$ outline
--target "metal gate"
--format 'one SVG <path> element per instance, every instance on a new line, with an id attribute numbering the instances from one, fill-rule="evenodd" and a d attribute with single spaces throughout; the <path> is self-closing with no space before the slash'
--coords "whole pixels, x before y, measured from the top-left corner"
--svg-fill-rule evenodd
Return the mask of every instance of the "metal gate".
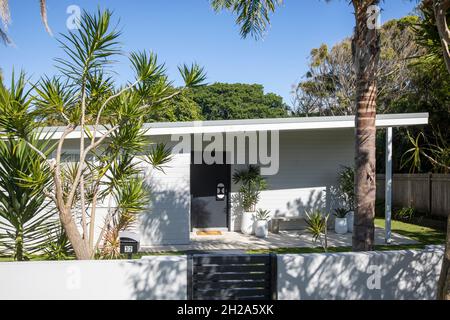
<path id="1" fill-rule="evenodd" d="M 275 254 L 259 255 L 230 255 L 208 254 L 196 254 L 188 256 L 188 299 L 193 300 L 277 300 L 277 287 L 276 283 L 277 275 L 277 263 Z"/>

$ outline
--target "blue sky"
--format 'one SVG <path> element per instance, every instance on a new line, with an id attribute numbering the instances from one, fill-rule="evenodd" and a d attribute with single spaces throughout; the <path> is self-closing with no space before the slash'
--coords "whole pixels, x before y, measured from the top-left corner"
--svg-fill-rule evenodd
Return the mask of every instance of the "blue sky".
<path id="1" fill-rule="evenodd" d="M 306 70 L 310 50 L 324 42 L 331 45 L 352 34 L 354 23 L 352 9 L 347 0 L 334 0 L 328 3 L 323 0 L 286 0 L 283 6 L 272 16 L 272 25 L 264 40 L 240 39 L 238 27 L 234 23 L 234 18 L 229 12 L 215 13 L 210 7 L 208 0 L 107 0 L 100 1 L 87 0 L 47 0 L 49 23 L 57 38 L 59 32 L 66 32 L 67 7 L 74 4 L 89 11 L 98 8 L 108 8 L 114 10 L 114 19 L 118 21 L 123 33 L 121 39 L 124 51 L 141 50 L 151 50 L 156 52 L 160 60 L 165 62 L 170 76 L 177 85 L 181 83 L 177 70 L 177 65 L 194 61 L 204 66 L 208 74 L 208 82 L 257 83 L 264 85 L 266 92 L 273 92 L 282 96 L 287 104 L 291 102 L 290 93 L 292 85 L 301 79 Z M 15 47 L 0 47 L 0 66 L 3 70 L 6 80 L 9 81 L 12 68 L 23 69 L 36 81 L 43 74 L 51 75 L 55 73 L 53 57 L 63 57 L 63 52 L 58 46 L 57 41 L 46 33 L 40 19 L 38 0 L 10 0 L 12 23 L 9 29 L 9 34 L 15 42 Z M 388 0 L 383 3 L 382 22 L 406 15 L 412 11 L 416 2 L 407 0 Z M 120 59 L 115 69 L 118 73 L 117 80 L 122 84 L 131 78 L 127 59 Z"/>

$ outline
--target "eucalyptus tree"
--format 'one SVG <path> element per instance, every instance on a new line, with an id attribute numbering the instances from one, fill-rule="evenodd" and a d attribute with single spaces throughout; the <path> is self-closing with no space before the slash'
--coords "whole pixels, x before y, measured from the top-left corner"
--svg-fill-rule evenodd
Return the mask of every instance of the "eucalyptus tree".
<path id="1" fill-rule="evenodd" d="M 355 103 L 356 107 L 355 156 L 355 222 L 353 237 L 353 250 L 373 250 L 374 243 L 375 192 L 376 188 L 375 169 L 376 151 L 375 153 L 376 128 L 375 123 L 376 115 L 377 75 L 380 52 L 380 34 L 377 24 L 377 11 L 380 0 L 353 0 L 348 2 L 353 6 L 356 24 L 352 41 L 352 50 L 354 67 L 356 74 L 356 96 Z M 236 23 L 241 26 L 240 32 L 243 37 L 251 35 L 259 39 L 270 24 L 270 16 L 283 1 L 279 0 L 211 0 L 212 5 L 215 10 L 228 9 L 237 15 Z"/>
<path id="2" fill-rule="evenodd" d="M 57 141 L 54 154 L 51 158 L 29 141 L 27 145 L 45 158 L 53 177 L 53 187 L 43 191 L 55 204 L 63 227 L 78 259 L 91 259 L 100 248 L 110 243 L 111 230 L 118 230 L 127 226 L 135 220 L 136 214 L 143 211 L 148 203 L 148 191 L 143 181 L 142 163 L 146 162 L 160 170 L 167 162 L 171 154 L 163 145 L 149 149 L 145 135 L 144 120 L 149 111 L 182 94 L 187 88 L 201 85 L 206 77 L 202 68 L 196 64 L 179 66 L 185 85 L 174 90 L 165 72 L 165 65 L 160 63 L 153 52 L 132 52 L 128 56 L 135 78 L 119 88 L 114 87 L 111 67 L 117 58 L 123 54 L 119 42 L 120 33 L 111 22 L 111 12 L 107 10 L 91 14 L 83 11 L 80 20 L 80 29 L 68 31 L 59 41 L 67 57 L 55 59 L 61 75 L 52 78 L 44 77 L 35 87 L 35 98 L 32 111 L 41 121 L 51 118 L 64 122 L 63 130 L 55 133 Z M 79 137 L 79 157 L 70 164 L 64 158 L 64 142 L 72 135 Z M 96 208 L 100 202 L 107 202 L 108 211 L 98 238 L 94 239 L 96 227 Z M 7 119 L 0 117 L 0 125 L 10 128 L 9 132 L 22 139 L 27 139 L 21 132 L 17 132 Z M 34 184 L 34 177 L 30 177 L 24 182 Z"/>

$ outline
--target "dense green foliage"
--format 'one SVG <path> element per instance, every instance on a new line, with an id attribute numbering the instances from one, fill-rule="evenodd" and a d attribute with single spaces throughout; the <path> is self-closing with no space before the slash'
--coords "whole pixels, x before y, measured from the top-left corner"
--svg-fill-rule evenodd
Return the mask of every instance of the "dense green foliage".
<path id="1" fill-rule="evenodd" d="M 37 140 L 37 133 L 32 133 L 33 123 L 33 116 L 28 116 L 26 112 L 31 100 L 29 93 L 25 88 L 26 84 L 24 74 L 21 74 L 16 82 L 14 77 L 9 91 L 0 79 L 0 255 L 8 255 L 19 261 L 28 259 L 32 255 L 42 250 L 46 245 L 49 238 L 53 240 L 53 232 L 59 225 L 55 211 L 44 193 L 52 186 L 52 179 L 49 167 L 38 152 L 30 148 L 28 144 L 32 144 L 48 156 L 53 150 L 51 143 L 47 140 Z M 20 132 L 27 137 L 23 140 L 17 139 L 8 133 Z M 28 183 L 30 179 L 34 180 L 32 184 Z"/>
<path id="2" fill-rule="evenodd" d="M 168 122 L 185 121 L 202 120 L 203 118 L 200 107 L 198 105 L 192 98 L 183 93 L 182 95 L 175 97 L 171 100 L 164 103 L 160 106 L 151 109 L 145 118 L 145 122 Z"/>
<path id="3" fill-rule="evenodd" d="M 450 132 L 448 128 L 450 121 L 450 76 L 443 65 L 436 67 L 435 62 L 425 58 L 420 60 L 417 64 L 411 66 L 410 86 L 410 90 L 404 92 L 400 98 L 393 102 L 392 107 L 393 111 L 397 113 L 420 112 L 428 112 L 430 116 L 430 125 L 420 128 L 399 129 L 394 136 L 394 170 L 397 171 L 407 172 L 413 170 L 417 172 L 445 172 L 442 167 L 436 165 L 424 157 L 420 167 L 411 169 L 411 163 L 403 163 L 402 158 L 406 151 L 413 146 L 411 143 L 409 136 L 416 139 L 420 133 L 424 133 L 418 140 L 419 146 L 426 145 L 428 149 L 432 148 L 436 146 L 444 147 L 450 143 Z M 450 165 L 448 156 L 444 161 Z M 380 139 L 379 148 L 383 143 L 383 139 Z M 445 157 L 445 153 L 441 156 Z"/>
<path id="4" fill-rule="evenodd" d="M 276 94 L 270 93 L 265 94 L 264 89 L 262 85 L 252 84 L 254 85 L 235 83 L 237 84 L 215 83 L 211 85 L 194 88 L 188 91 L 188 95 L 200 108 L 203 116 L 205 120 L 218 120 L 264 118 L 275 118 L 288 116 L 288 108 L 283 102 L 282 98 Z"/>

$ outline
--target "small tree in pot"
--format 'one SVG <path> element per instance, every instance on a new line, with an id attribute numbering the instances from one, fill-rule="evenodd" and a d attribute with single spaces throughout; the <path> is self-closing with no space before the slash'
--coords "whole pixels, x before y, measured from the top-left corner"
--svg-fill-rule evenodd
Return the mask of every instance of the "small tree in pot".
<path id="1" fill-rule="evenodd" d="M 255 231 L 255 235 L 260 238 L 266 238 L 268 235 L 268 222 L 270 218 L 270 211 L 268 210 L 258 209 L 256 213 Z"/>
<path id="2" fill-rule="evenodd" d="M 348 226 L 347 215 L 349 212 L 347 209 L 343 208 L 336 208 L 334 213 L 335 219 L 335 232 L 338 234 L 344 234 L 348 232 Z"/>
<path id="3" fill-rule="evenodd" d="M 260 168 L 257 166 L 251 165 L 246 169 L 236 171 L 233 176 L 233 182 L 236 184 L 242 183 L 238 193 L 239 200 L 243 210 L 241 230 L 244 234 L 254 234 L 254 226 L 256 206 L 259 200 L 261 191 L 267 188 L 267 183 L 260 173 Z"/>

